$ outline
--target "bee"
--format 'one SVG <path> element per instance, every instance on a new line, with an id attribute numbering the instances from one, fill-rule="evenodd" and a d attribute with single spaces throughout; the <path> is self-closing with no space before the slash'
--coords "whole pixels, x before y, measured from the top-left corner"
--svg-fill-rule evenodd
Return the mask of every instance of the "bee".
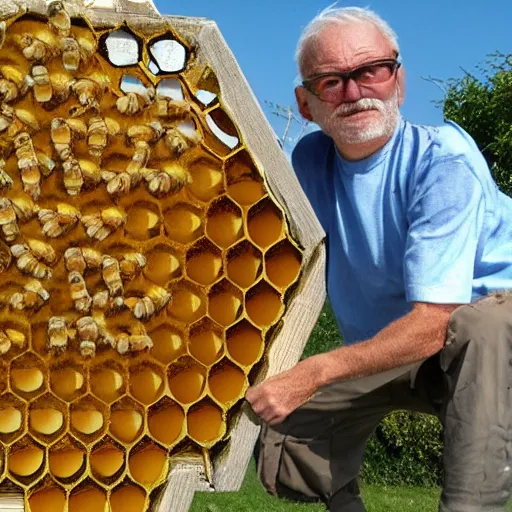
<path id="1" fill-rule="evenodd" d="M 61 40 L 61 44 L 62 58 L 63 66 L 66 71 L 74 71 L 78 70 L 80 64 L 81 58 L 81 54 L 79 45 L 77 41 L 72 37 L 62 37 Z"/>
<path id="2" fill-rule="evenodd" d="M 148 290 L 146 295 L 142 298 L 132 297 L 125 299 L 125 305 L 132 310 L 134 317 L 140 320 L 149 320 L 154 314 L 159 312 L 169 301 L 171 297 L 170 293 L 162 287 L 153 284 Z"/>
<path id="3" fill-rule="evenodd" d="M 185 136 L 180 130 L 174 127 L 171 127 L 166 129 L 164 137 L 164 141 L 172 156 L 177 158 L 181 156 L 187 150 L 192 148 L 198 144 L 199 140 L 197 137 L 193 138 Z"/>
<path id="4" fill-rule="evenodd" d="M 76 106 L 71 108 L 70 113 L 72 117 L 80 116 L 90 110 L 99 111 L 99 103 L 104 93 L 108 88 L 110 84 L 110 80 L 107 75 L 96 72 L 87 77 L 79 79 L 73 82 L 71 86 L 71 90 L 76 96 L 81 106 L 80 107 Z"/>
<path id="5" fill-rule="evenodd" d="M 87 130 L 89 154 L 95 157 L 100 158 L 108 142 L 108 136 L 118 136 L 121 132 L 121 128 L 118 122 L 111 118 L 92 117 L 89 121 L 88 132 Z"/>
<path id="6" fill-rule="evenodd" d="M 2 77 L 0 80 L 0 103 L 9 103 L 17 99 L 19 95 L 19 90 L 15 83 Z"/>
<path id="7" fill-rule="evenodd" d="M 50 25 L 59 35 L 64 36 L 68 36 L 71 28 L 71 20 L 69 15 L 65 8 L 64 3 L 60 1 L 51 1 L 47 6 L 47 10 L 48 20 Z"/>
<path id="8" fill-rule="evenodd" d="M 46 42 L 28 33 L 25 33 L 15 37 L 15 41 L 26 59 L 32 62 L 44 64 L 54 57 L 56 55 L 56 51 Z"/>
<path id="9" fill-rule="evenodd" d="M 84 216 L 80 219 L 86 229 L 87 235 L 92 238 L 102 241 L 110 235 L 113 231 L 117 229 L 126 222 L 126 213 L 117 208 L 112 207 L 104 209 L 99 213 Z"/>
<path id="10" fill-rule="evenodd" d="M 117 196 L 125 194 L 129 192 L 132 185 L 132 181 L 130 175 L 124 171 L 120 172 L 106 171 L 102 171 L 101 174 L 102 178 L 107 184 L 107 192 L 111 195 L 117 195 Z"/>
<path id="11" fill-rule="evenodd" d="M 13 108 L 4 103 L 0 104 L 0 132 L 4 131 L 12 125 L 15 120 L 15 113 Z"/>
<path id="12" fill-rule="evenodd" d="M 10 304 L 13 309 L 18 310 L 34 309 L 35 310 L 39 309 L 49 300 L 50 296 L 49 292 L 44 288 L 39 280 L 33 279 L 26 283 L 22 292 L 13 293 L 10 299 Z"/>
<path id="13" fill-rule="evenodd" d="M 5 160 L 4 160 L 0 158 L 0 189 L 9 189 L 13 186 L 13 182 L 9 175 L 5 170 Z"/>
<path id="14" fill-rule="evenodd" d="M 12 343 L 10 339 L 4 331 L 0 330 L 0 356 L 6 354 L 11 349 L 12 345 Z"/>
<path id="15" fill-rule="evenodd" d="M 0 132 L 6 131 L 8 139 L 14 141 L 15 138 L 22 133 L 30 134 L 39 131 L 40 126 L 33 113 L 25 109 L 14 109 L 5 103 L 0 106 Z"/>
<path id="16" fill-rule="evenodd" d="M 156 169 L 148 169 L 145 178 L 149 192 L 156 197 L 161 197 L 171 193 L 176 193 L 188 184 L 192 182 L 192 177 L 186 168 L 176 163 L 172 162 L 173 163 L 164 164 L 162 170 Z"/>
<path id="17" fill-rule="evenodd" d="M 118 260 L 110 256 L 104 255 L 102 262 L 102 277 L 105 284 L 108 288 L 110 296 L 115 297 L 123 295 L 124 291 L 121 275 L 120 268 Z"/>
<path id="18" fill-rule="evenodd" d="M 53 316 L 49 318 L 47 333 L 47 350 L 54 352 L 60 352 L 67 349 L 69 337 L 70 339 L 68 328 L 64 317 Z"/>
<path id="19" fill-rule="evenodd" d="M 49 209 L 42 209 L 38 211 L 38 219 L 42 226 L 42 231 L 44 235 L 51 238 L 55 238 L 67 233 L 71 228 L 75 226 L 80 217 L 80 212 L 72 206 L 64 203 L 57 204 L 57 211 L 55 212 Z"/>
<path id="20" fill-rule="evenodd" d="M 150 337 L 146 334 L 140 333 L 129 335 L 125 333 L 121 333 L 116 337 L 115 342 L 116 349 L 119 354 L 123 355 L 129 352 L 134 352 L 141 351 L 145 349 L 150 349 L 153 347 L 153 343 Z"/>
<path id="21" fill-rule="evenodd" d="M 56 255 L 55 251 L 52 246 L 43 241 L 31 238 L 28 238 L 27 241 L 28 246 L 34 255 L 39 259 L 50 265 L 54 263 L 56 259 Z"/>
<path id="22" fill-rule="evenodd" d="M 6 271 L 9 267 L 11 263 L 12 257 L 9 247 L 1 241 L 0 242 L 0 273 L 2 273 Z"/>
<path id="23" fill-rule="evenodd" d="M 0 330 L 0 355 L 4 355 L 11 349 L 13 345 L 17 346 L 19 348 L 23 348 L 26 338 L 24 334 L 20 331 L 13 329 L 7 328 L 9 329 Z"/>
<path id="24" fill-rule="evenodd" d="M 84 183 L 84 178 L 82 170 L 79 163 L 76 159 L 70 158 L 63 163 L 63 180 L 67 193 L 71 196 L 75 196 L 79 194 L 81 190 Z"/>
<path id="25" fill-rule="evenodd" d="M 18 168 L 20 171 L 24 191 L 30 195 L 35 200 L 37 200 L 40 194 L 40 188 L 41 174 L 38 161 L 30 135 L 26 132 L 21 132 L 15 137 L 14 142 L 18 164 Z"/>
<path id="26" fill-rule="evenodd" d="M 52 142 L 57 153 L 62 161 L 65 161 L 73 158 L 72 148 L 72 144 L 74 137 L 83 138 L 87 132 L 87 126 L 82 120 L 76 119 L 72 119 L 54 118 L 51 123 L 50 130 L 50 134 Z"/>
<path id="27" fill-rule="evenodd" d="M 40 103 L 44 103 L 50 101 L 52 98 L 53 91 L 52 86 L 47 68 L 41 65 L 33 66 L 31 74 L 33 82 L 33 90 L 35 99 Z"/>
<path id="28" fill-rule="evenodd" d="M 17 218 L 21 222 L 27 222 L 33 218 L 39 211 L 39 206 L 34 203 L 30 198 L 23 196 L 16 196 L 11 198 L 11 202 Z"/>
<path id="29" fill-rule="evenodd" d="M 75 271 L 71 271 L 68 275 L 68 281 L 70 285 L 71 298 L 75 303 L 75 309 L 80 312 L 88 312 L 92 305 L 92 300 L 87 289 L 86 284 L 82 276 L 79 272 Z"/>
<path id="30" fill-rule="evenodd" d="M 4 238 L 8 242 L 14 241 L 20 232 L 18 227 L 16 215 L 13 205 L 9 199 L 5 197 L 0 197 L 0 225 Z"/>
<path id="31" fill-rule="evenodd" d="M 190 119 L 192 114 L 191 106 L 188 102 L 182 101 L 177 101 L 170 98 L 159 98 L 156 103 L 157 107 L 157 112 L 158 116 L 164 118 L 168 121 L 181 121 Z"/>
<path id="32" fill-rule="evenodd" d="M 2 48 L 5 41 L 7 28 L 7 25 L 5 21 L 0 21 L 0 49 Z"/>
<path id="33" fill-rule="evenodd" d="M 154 88 L 151 86 L 146 88 L 144 94 L 139 94 L 134 92 L 130 92 L 118 98 L 116 102 L 116 106 L 119 112 L 131 116 L 137 114 L 154 103 L 156 93 Z"/>
<path id="34" fill-rule="evenodd" d="M 133 279 L 146 265 L 147 261 L 144 255 L 140 253 L 134 252 L 136 253 L 128 253 L 124 255 L 120 262 L 120 269 L 122 276 L 126 279 Z"/>
<path id="35" fill-rule="evenodd" d="M 99 268 L 102 263 L 102 255 L 94 249 L 88 248 L 81 248 L 73 247 L 66 250 L 64 254 L 66 268 L 68 272 L 75 271 L 83 274 L 87 268 Z"/>
<path id="36" fill-rule="evenodd" d="M 52 275 L 52 270 L 44 263 L 40 261 L 42 260 L 48 263 L 52 262 L 55 258 L 55 254 L 49 245 L 39 241 L 32 241 L 31 246 L 24 244 L 16 244 L 10 247 L 11 253 L 17 260 L 16 265 L 19 270 L 24 273 L 29 274 L 38 279 L 51 279 Z"/>

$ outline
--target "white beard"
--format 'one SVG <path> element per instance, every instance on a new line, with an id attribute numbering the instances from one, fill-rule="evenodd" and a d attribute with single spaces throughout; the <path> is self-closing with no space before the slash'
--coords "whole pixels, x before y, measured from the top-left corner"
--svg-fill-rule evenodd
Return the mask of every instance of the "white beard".
<path id="1" fill-rule="evenodd" d="M 362 98 L 355 102 L 341 104 L 333 111 L 328 115 L 324 122 L 317 122 L 321 129 L 335 141 L 337 145 L 366 143 L 379 138 L 391 137 L 397 125 L 400 114 L 398 100 L 398 93 L 396 90 L 392 97 L 384 101 L 373 98 Z M 349 117 L 344 117 L 345 114 L 359 112 L 365 110 L 377 110 L 379 119 L 371 121 L 358 119 L 353 120 Z"/>

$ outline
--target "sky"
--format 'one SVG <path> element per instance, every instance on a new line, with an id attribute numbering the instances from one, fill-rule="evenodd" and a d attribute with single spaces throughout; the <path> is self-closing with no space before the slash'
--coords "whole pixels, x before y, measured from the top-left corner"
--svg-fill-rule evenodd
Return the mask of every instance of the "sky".
<path id="1" fill-rule="evenodd" d="M 503 53 L 512 53 L 512 0 L 430 0 L 426 1 L 406 0 L 352 0 L 338 2 L 339 7 L 351 5 L 371 8 L 387 21 L 398 35 L 402 58 L 406 73 L 406 100 L 401 112 L 405 118 L 417 123 L 438 124 L 443 121 L 442 111 L 433 103 L 443 97 L 442 91 L 426 78 L 431 77 L 443 80 L 464 75 L 462 69 L 472 73 L 478 73 L 476 66 L 484 61 L 487 55 L 497 50 Z M 161 14 L 195 16 L 210 18 L 216 22 L 262 107 L 278 136 L 282 136 L 285 121 L 272 114 L 272 110 L 267 101 L 287 107 L 295 104 L 293 89 L 297 73 L 294 57 L 296 43 L 303 27 L 321 10 L 332 4 L 331 0 L 238 0 L 154 0 Z"/>

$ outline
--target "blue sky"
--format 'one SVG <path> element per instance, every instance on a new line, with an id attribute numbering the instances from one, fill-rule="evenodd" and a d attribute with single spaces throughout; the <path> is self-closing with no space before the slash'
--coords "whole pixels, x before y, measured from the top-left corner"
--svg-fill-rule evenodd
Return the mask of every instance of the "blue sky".
<path id="1" fill-rule="evenodd" d="M 441 79 L 462 76 L 461 67 L 471 72 L 475 71 L 475 66 L 496 50 L 506 53 L 512 53 L 512 0 L 430 0 L 426 1 L 404 0 L 380 0 L 366 1 L 355 0 L 338 4 L 370 7 L 386 19 L 398 34 L 402 56 L 407 75 L 407 92 L 405 105 L 402 110 L 404 117 L 414 122 L 436 124 L 442 122 L 442 112 L 432 103 L 443 95 L 436 86 L 422 78 L 430 76 Z M 271 115 L 265 99 L 285 106 L 294 104 L 293 83 L 297 74 L 293 56 L 300 31 L 315 14 L 332 3 L 331 1 L 299 0 L 258 0 L 254 1 L 208 0 L 178 1 L 156 0 L 157 7 L 162 14 L 170 14 L 207 17 L 216 22 L 276 132 L 282 132 L 283 123 L 275 116 Z"/>

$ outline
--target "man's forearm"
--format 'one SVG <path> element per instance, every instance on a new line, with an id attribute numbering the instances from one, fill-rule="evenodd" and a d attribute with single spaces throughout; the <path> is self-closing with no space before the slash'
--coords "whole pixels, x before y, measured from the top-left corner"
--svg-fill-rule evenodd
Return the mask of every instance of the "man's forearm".
<path id="1" fill-rule="evenodd" d="M 330 352 L 317 355 L 303 361 L 315 376 L 316 387 L 320 387 L 336 381 L 363 377 L 420 361 L 433 355 L 443 348 L 445 340 L 447 326 L 451 313 L 458 305 L 438 305 L 418 303 L 411 312 L 393 322 L 370 339 L 347 347 L 341 347 Z"/>

